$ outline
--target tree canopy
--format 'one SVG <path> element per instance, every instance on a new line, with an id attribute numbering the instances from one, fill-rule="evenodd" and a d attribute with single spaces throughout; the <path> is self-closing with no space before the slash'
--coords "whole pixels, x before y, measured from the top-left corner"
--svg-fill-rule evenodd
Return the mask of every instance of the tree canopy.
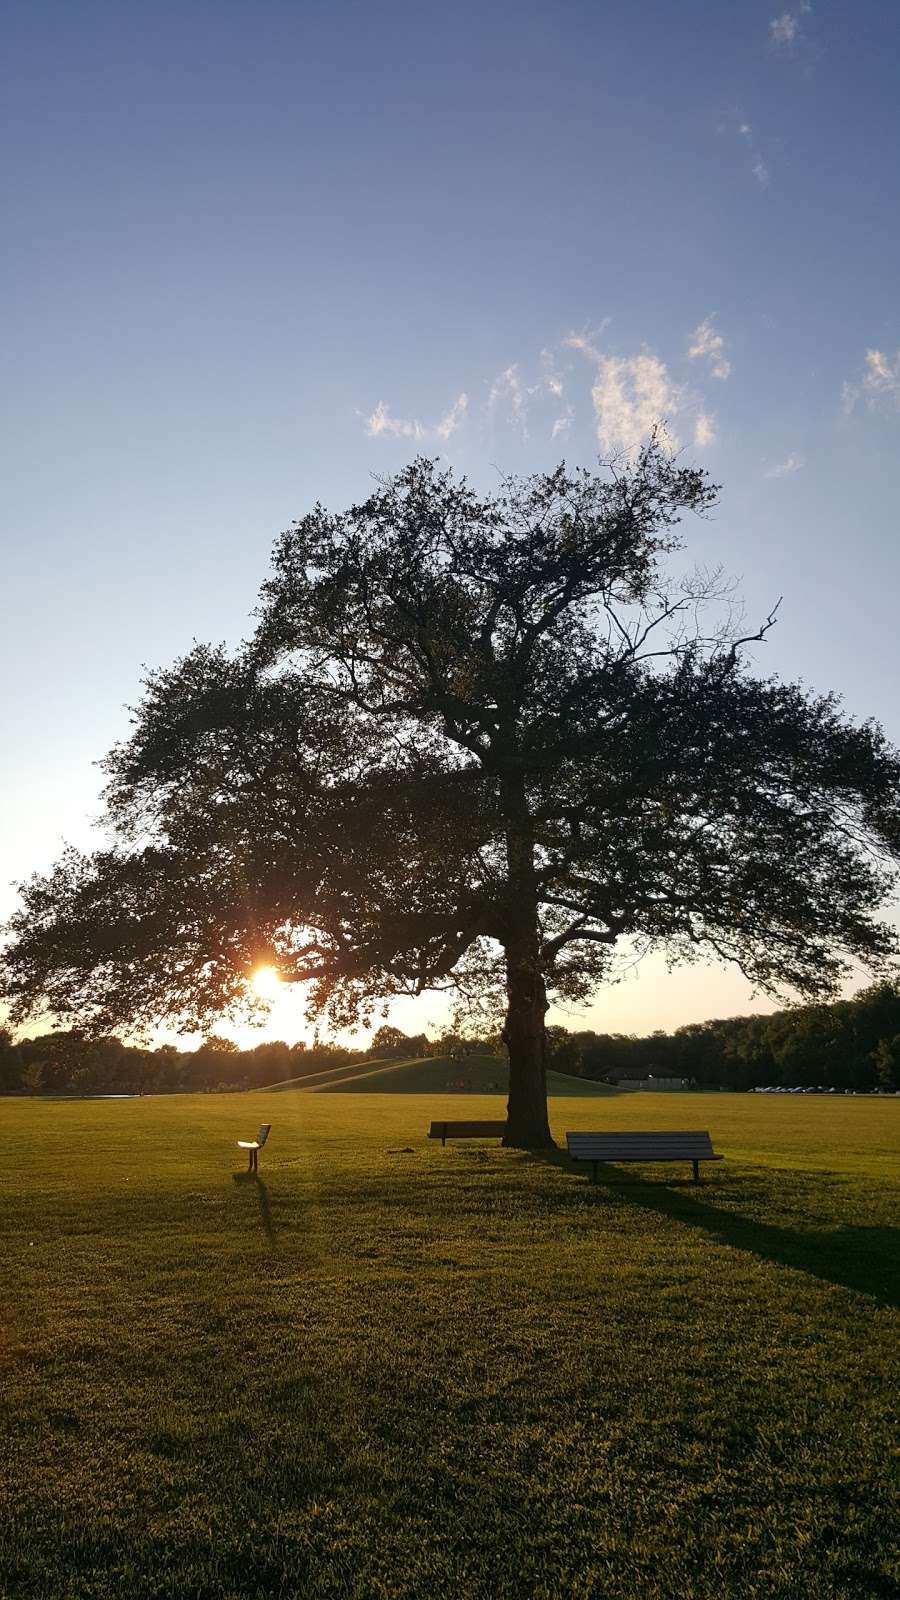
<path id="1" fill-rule="evenodd" d="M 723 612 L 716 577 L 670 578 L 679 517 L 711 507 L 716 493 L 703 472 L 674 463 L 654 440 L 634 461 L 594 472 L 559 467 L 481 497 L 437 463 L 420 458 L 343 514 L 317 507 L 280 537 L 250 642 L 233 653 L 203 645 L 147 680 L 131 737 L 107 757 L 110 846 L 88 857 L 69 850 L 51 873 L 25 883 L 2 968 L 15 1020 L 42 1010 L 97 1034 L 167 1020 L 206 1030 L 250 998 L 247 979 L 261 961 L 310 986 L 310 1007 L 338 1026 L 366 1017 L 387 997 L 473 981 L 501 966 L 510 1064 L 509 1142 L 549 1143 L 544 1084 L 547 998 L 588 999 L 605 979 L 615 946 L 626 940 L 688 961 L 705 952 L 736 963 L 759 988 L 823 998 L 836 993 L 852 962 L 882 973 L 896 951 L 895 933 L 881 915 L 900 857 L 900 760 L 875 724 L 846 720 L 835 698 L 749 673 L 747 647 L 765 638 L 774 618 L 743 635 Z"/>

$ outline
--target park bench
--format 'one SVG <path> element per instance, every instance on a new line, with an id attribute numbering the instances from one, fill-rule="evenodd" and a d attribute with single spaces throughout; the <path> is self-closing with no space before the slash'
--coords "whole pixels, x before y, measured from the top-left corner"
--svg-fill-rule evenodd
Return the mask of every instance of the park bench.
<path id="1" fill-rule="evenodd" d="M 448 1138 L 487 1138 L 496 1137 L 502 1139 L 506 1129 L 506 1121 L 433 1121 L 428 1136 L 430 1138 L 440 1138 L 444 1147 Z"/>
<path id="2" fill-rule="evenodd" d="M 257 1139 L 253 1141 L 238 1141 L 238 1147 L 248 1151 L 248 1173 L 255 1173 L 258 1169 L 258 1152 L 265 1144 L 271 1130 L 271 1124 L 262 1124 L 259 1129 Z"/>
<path id="3" fill-rule="evenodd" d="M 597 1182 L 599 1163 L 675 1161 L 691 1161 L 694 1181 L 700 1182 L 699 1161 L 717 1161 L 724 1158 L 713 1151 L 708 1131 L 688 1131 L 622 1132 L 602 1131 L 598 1132 L 570 1132 L 566 1134 L 568 1153 L 573 1159 L 591 1163 L 593 1168 L 593 1181 Z"/>

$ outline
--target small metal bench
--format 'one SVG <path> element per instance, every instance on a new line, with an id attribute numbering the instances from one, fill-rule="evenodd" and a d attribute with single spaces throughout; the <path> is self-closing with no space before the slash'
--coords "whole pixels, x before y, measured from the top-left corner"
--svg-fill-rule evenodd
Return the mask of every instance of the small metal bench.
<path id="1" fill-rule="evenodd" d="M 265 1144 L 271 1130 L 271 1124 L 262 1124 L 259 1129 L 256 1141 L 237 1141 L 238 1147 L 248 1152 L 248 1173 L 255 1173 L 258 1169 L 258 1152 Z"/>
<path id="2" fill-rule="evenodd" d="M 599 1163 L 674 1161 L 691 1161 L 694 1181 L 700 1182 L 699 1161 L 717 1161 L 724 1158 L 713 1152 L 709 1131 L 684 1131 L 624 1132 L 602 1131 L 598 1132 L 569 1132 L 566 1136 L 568 1152 L 573 1159 L 591 1163 L 593 1170 L 593 1182 L 597 1181 Z"/>
<path id="3" fill-rule="evenodd" d="M 433 1121 L 428 1136 L 430 1138 L 440 1138 L 443 1148 L 448 1138 L 489 1138 L 496 1137 L 502 1139 L 506 1131 L 506 1121 Z"/>

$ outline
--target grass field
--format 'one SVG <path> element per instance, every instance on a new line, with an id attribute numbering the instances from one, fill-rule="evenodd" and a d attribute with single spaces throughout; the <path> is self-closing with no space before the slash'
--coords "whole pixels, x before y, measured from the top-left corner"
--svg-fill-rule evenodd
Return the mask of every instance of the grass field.
<path id="1" fill-rule="evenodd" d="M 484 1144 L 441 1147 L 423 1138 L 431 1117 L 464 1115 L 464 1097 L 359 1094 L 179 1097 L 111 1102 L 0 1101 L 3 1255 L 0 1593 L 12 1600 L 144 1597 L 514 1598 L 518 1600 L 773 1600 L 897 1596 L 898 1269 L 900 1101 L 705 1095 L 626 1096 L 550 1102 L 557 1138 L 569 1127 L 708 1127 L 726 1158 L 697 1189 L 678 1168 L 611 1169 L 595 1188 L 565 1165 Z M 257 1182 L 237 1177 L 236 1141 L 270 1115 L 274 1125 Z M 476 1116 L 502 1115 L 503 1101 L 478 1096 Z"/>

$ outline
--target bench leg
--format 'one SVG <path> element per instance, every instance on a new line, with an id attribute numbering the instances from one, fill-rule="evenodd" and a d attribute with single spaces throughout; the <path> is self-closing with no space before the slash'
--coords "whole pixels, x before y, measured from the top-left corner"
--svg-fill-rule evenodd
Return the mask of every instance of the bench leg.
<path id="1" fill-rule="evenodd" d="M 253 1169 L 253 1150 L 248 1151 L 248 1167 L 247 1169 L 248 1173 L 252 1173 Z"/>
<path id="2" fill-rule="evenodd" d="M 693 1181 L 696 1183 L 700 1183 L 699 1160 L 695 1159 L 692 1161 L 693 1171 Z"/>
<path id="3" fill-rule="evenodd" d="M 595 1161 L 592 1165 L 592 1181 L 595 1185 L 598 1181 L 598 1163 Z"/>

